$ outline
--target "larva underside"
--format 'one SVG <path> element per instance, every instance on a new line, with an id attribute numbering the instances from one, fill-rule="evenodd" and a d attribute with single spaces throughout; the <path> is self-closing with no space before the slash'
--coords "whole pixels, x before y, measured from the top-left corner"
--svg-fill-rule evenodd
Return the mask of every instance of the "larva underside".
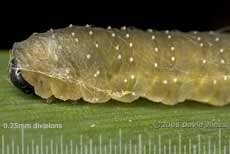
<path id="1" fill-rule="evenodd" d="M 12 51 L 12 55 L 17 59 L 19 68 L 22 72 L 23 77 L 35 88 L 35 93 L 43 98 L 47 99 L 53 96 L 62 100 L 76 100 L 82 98 L 89 102 L 95 103 L 106 102 L 111 98 L 123 102 L 132 102 L 140 97 L 144 97 L 155 102 L 161 102 L 165 104 L 172 105 L 184 101 L 188 99 L 215 105 L 224 105 L 230 103 L 230 80 L 229 76 L 230 70 L 230 38 L 229 34 L 214 32 L 189 32 L 185 33 L 177 31 L 144 31 L 136 29 L 122 28 L 124 29 L 108 29 L 88 27 L 72 26 L 67 28 L 52 30 L 45 33 L 34 34 L 26 40 L 15 44 Z"/>

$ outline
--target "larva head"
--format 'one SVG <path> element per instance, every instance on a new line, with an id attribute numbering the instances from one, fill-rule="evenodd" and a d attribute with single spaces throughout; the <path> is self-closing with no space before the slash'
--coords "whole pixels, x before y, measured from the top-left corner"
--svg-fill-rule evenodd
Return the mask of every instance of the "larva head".
<path id="1" fill-rule="evenodd" d="M 47 54 L 47 41 L 43 37 L 39 37 L 34 34 L 26 40 L 21 42 L 14 43 L 13 48 L 11 51 L 11 56 L 9 64 L 9 77 L 11 81 L 16 87 L 20 89 L 24 92 L 28 94 L 34 93 L 34 89 L 32 85 L 30 85 L 29 81 L 28 83 L 23 75 L 24 71 L 35 71 L 37 63 L 42 60 L 44 61 L 47 60 L 48 55 Z"/>
<path id="2" fill-rule="evenodd" d="M 29 94 L 33 93 L 34 95 L 34 90 L 33 86 L 32 86 L 26 81 L 25 80 L 22 75 L 20 69 L 18 67 L 17 60 L 14 58 L 13 57 L 10 61 L 9 68 L 9 77 L 14 86 L 15 86 L 20 89 L 25 93 Z"/>

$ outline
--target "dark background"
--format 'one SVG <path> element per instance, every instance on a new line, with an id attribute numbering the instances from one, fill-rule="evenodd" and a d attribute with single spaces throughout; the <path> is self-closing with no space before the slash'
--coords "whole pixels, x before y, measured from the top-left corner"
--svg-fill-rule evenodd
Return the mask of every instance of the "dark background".
<path id="1" fill-rule="evenodd" d="M 97 26 L 106 27 L 109 25 L 113 27 L 120 27 L 124 25 L 128 26 L 132 26 L 143 29 L 151 28 L 159 30 L 176 29 L 183 31 L 196 30 L 202 31 L 209 30 L 215 30 L 230 25 L 230 1 L 185 1 L 181 2 L 177 1 L 156 1 L 151 1 L 103 1 L 105 2 L 97 1 L 76 1 L 73 3 L 66 1 L 49 3 L 41 1 L 21 4 L 21 1 L 18 5 L 14 2 L 6 6 L 1 5 L 0 17 L 1 21 L 0 28 L 0 49 L 10 49 L 14 42 L 23 40 L 30 36 L 34 32 L 45 32 L 46 30 L 64 27 L 68 26 L 69 24 L 82 25 L 91 24 Z"/>

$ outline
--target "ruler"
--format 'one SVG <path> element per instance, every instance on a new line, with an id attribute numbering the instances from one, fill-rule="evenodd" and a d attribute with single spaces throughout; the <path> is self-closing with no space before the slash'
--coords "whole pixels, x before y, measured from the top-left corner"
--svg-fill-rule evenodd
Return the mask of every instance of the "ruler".
<path id="1" fill-rule="evenodd" d="M 222 143 L 222 138 L 223 134 L 226 138 L 226 135 L 222 133 L 221 129 L 217 130 L 216 136 L 218 141 L 211 140 L 209 137 L 207 141 L 201 141 L 202 135 L 198 134 L 196 140 L 187 139 L 186 144 L 182 144 L 182 134 L 178 134 L 178 144 L 172 143 L 172 140 L 176 139 L 162 138 L 161 134 L 158 134 L 156 138 L 148 137 L 143 137 L 141 133 L 136 136 L 138 142 L 134 142 L 133 139 L 129 139 L 128 142 L 122 142 L 122 131 L 123 130 L 119 129 L 117 135 L 118 139 L 115 143 L 112 139 L 107 139 L 106 141 L 102 141 L 102 136 L 98 134 L 98 138 L 96 141 L 92 139 L 86 138 L 82 135 L 80 135 L 80 140 L 71 139 L 65 142 L 63 140 L 63 135 L 58 136 L 58 140 L 56 139 L 45 137 L 44 135 L 40 135 L 39 143 L 33 139 L 25 141 L 26 129 L 21 129 L 20 139 L 20 143 L 18 143 L 13 139 L 5 141 L 7 137 L 3 133 L 1 136 L 1 147 L 0 154 L 230 154 L 230 138 L 227 143 Z M 163 140 L 167 140 L 167 142 L 162 143 Z"/>

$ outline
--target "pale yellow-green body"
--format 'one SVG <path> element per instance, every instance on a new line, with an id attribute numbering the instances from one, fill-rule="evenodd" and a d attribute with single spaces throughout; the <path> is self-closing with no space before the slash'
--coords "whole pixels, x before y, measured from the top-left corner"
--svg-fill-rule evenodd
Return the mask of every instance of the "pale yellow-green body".
<path id="1" fill-rule="evenodd" d="M 124 102 L 131 102 L 141 97 L 146 98 L 155 102 L 159 102 L 170 105 L 185 101 L 187 99 L 194 100 L 214 105 L 224 105 L 230 103 L 230 35 L 216 32 L 191 32 L 185 33 L 177 31 L 143 31 L 135 29 L 108 29 L 85 27 L 73 27 L 66 28 L 39 34 L 34 34 L 27 40 L 23 42 L 15 44 L 12 55 L 18 60 L 19 67 L 22 71 L 22 75 L 30 84 L 34 86 L 36 94 L 46 99 L 53 97 L 65 100 L 76 100 L 82 98 L 88 102 L 97 103 L 106 102 L 111 99 L 113 99 Z"/>

